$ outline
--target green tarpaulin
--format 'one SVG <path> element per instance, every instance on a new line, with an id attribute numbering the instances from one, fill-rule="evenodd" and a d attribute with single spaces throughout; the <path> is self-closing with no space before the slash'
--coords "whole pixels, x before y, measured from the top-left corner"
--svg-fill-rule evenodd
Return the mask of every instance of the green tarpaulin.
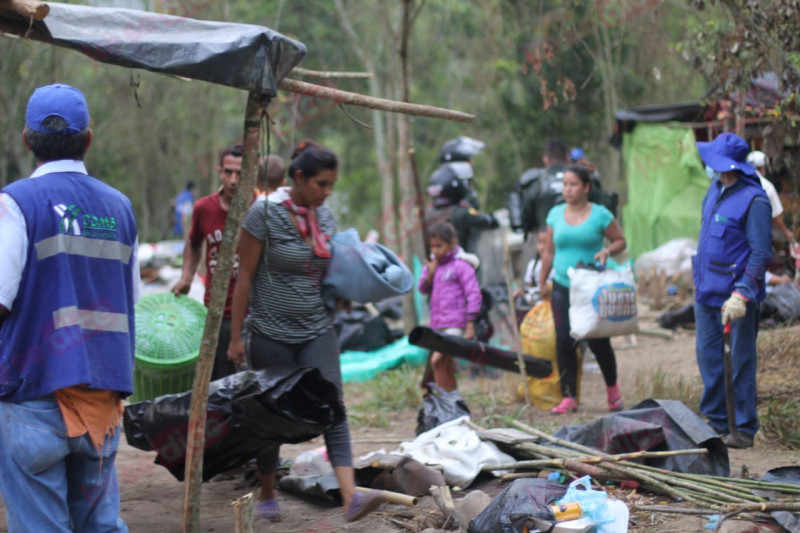
<path id="1" fill-rule="evenodd" d="M 623 208 L 624 232 L 629 252 L 635 257 L 652 250 L 672 239 L 686 237 L 697 239 L 700 225 L 702 200 L 709 186 L 709 180 L 705 172 L 696 147 L 694 133 L 690 128 L 674 124 L 639 123 L 632 131 L 623 136 L 623 154 L 628 193 L 628 203 Z"/>
<path id="2" fill-rule="evenodd" d="M 409 344 L 407 336 L 391 344 L 371 352 L 344 351 L 341 355 L 341 365 L 343 382 L 359 382 L 371 380 L 379 373 L 395 368 L 403 364 L 407 364 L 413 366 L 424 365 L 428 356 L 428 350 Z"/>

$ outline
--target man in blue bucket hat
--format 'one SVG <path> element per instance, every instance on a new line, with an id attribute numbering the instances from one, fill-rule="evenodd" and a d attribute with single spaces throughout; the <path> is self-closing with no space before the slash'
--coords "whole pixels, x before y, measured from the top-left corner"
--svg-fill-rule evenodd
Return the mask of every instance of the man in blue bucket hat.
<path id="1" fill-rule="evenodd" d="M 6 255 L 0 265 L 0 461 L 0 492 L 4 501 L 9 532 L 127 532 L 126 523 L 119 518 L 120 500 L 114 463 L 119 443 L 122 399 L 133 392 L 132 372 L 134 360 L 134 305 L 139 289 L 136 226 L 130 200 L 120 192 L 88 175 L 83 159 L 92 141 L 88 107 L 83 94 L 73 87 L 59 84 L 37 88 L 28 101 L 23 141 L 36 158 L 37 168 L 30 177 L 13 182 L 0 191 L 0 238 Z"/>
<path id="2" fill-rule="evenodd" d="M 759 305 L 765 297 L 765 269 L 772 257 L 771 242 L 771 207 L 753 166 L 746 159 L 749 152 L 748 143 L 732 133 L 723 133 L 711 142 L 697 142 L 698 150 L 712 181 L 703 203 L 698 250 L 693 262 L 693 274 L 696 287 L 695 319 L 697 360 L 704 386 L 700 404 L 701 413 L 719 434 L 728 434 L 729 422 L 734 422 L 739 438 L 727 435 L 724 440 L 729 447 L 744 448 L 753 446 L 753 437 L 758 430 L 756 384 L 756 341 L 759 323 Z M 728 421 L 725 398 L 724 361 L 724 328 L 730 324 L 731 347 L 736 421 Z"/>

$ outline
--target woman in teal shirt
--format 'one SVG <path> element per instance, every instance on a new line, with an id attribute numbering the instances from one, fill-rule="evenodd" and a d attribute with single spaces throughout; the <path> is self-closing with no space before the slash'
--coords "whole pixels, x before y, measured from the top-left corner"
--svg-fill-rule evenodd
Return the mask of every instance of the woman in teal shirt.
<path id="1" fill-rule="evenodd" d="M 577 341 L 570 336 L 569 309 L 569 280 L 567 270 L 582 261 L 587 264 L 598 262 L 605 265 L 608 257 L 624 250 L 626 243 L 621 230 L 612 213 L 606 207 L 587 201 L 592 184 L 589 170 L 582 166 L 572 166 L 565 172 L 563 180 L 563 195 L 566 203 L 555 205 L 547 215 L 547 235 L 540 276 L 540 293 L 543 299 L 550 297 L 556 333 L 557 361 L 563 398 L 562 402 L 550 411 L 556 414 L 563 414 L 577 411 L 577 376 L 578 372 Z M 606 383 L 608 408 L 613 411 L 622 410 L 623 404 L 618 382 L 615 355 L 609 338 L 592 338 L 588 343 L 597 360 Z M 546 281 L 551 268 L 555 269 L 551 297 Z M 604 237 L 608 239 L 609 245 L 604 248 Z"/>

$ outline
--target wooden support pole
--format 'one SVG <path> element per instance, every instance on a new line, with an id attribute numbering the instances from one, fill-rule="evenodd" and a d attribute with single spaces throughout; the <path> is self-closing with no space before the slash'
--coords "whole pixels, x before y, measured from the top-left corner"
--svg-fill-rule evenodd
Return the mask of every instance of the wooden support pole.
<path id="1" fill-rule="evenodd" d="M 209 383 L 217 347 L 219 333 L 239 236 L 239 228 L 250 204 L 258 172 L 260 137 L 260 123 L 263 111 L 266 105 L 261 94 L 250 92 L 248 98 L 244 126 L 244 148 L 241 181 L 230 207 L 212 282 L 207 318 L 194 378 L 187 436 L 185 474 L 185 491 L 183 523 L 183 533 L 195 533 L 200 531 L 199 516 L 202 479 Z"/>
<path id="2" fill-rule="evenodd" d="M 533 425 L 533 418 L 532 405 L 526 371 L 526 367 L 524 361 L 521 336 L 517 321 L 516 310 L 513 293 L 512 270 L 511 259 L 507 233 L 504 231 L 503 238 L 504 262 L 504 273 L 508 298 L 509 307 L 511 315 L 511 321 L 514 337 L 518 345 L 518 349 L 517 353 L 521 382 L 523 389 L 526 408 L 528 412 L 528 422 Z"/>
<path id="3" fill-rule="evenodd" d="M 464 123 L 468 123 L 475 119 L 475 115 L 462 112 L 431 106 L 402 102 L 386 99 L 372 97 L 356 93 L 338 90 L 330 87 L 285 78 L 279 82 L 279 89 L 329 100 L 341 105 L 345 104 L 390 112 L 450 120 Z"/>
<path id="4" fill-rule="evenodd" d="M 43 20 L 49 13 L 50 7 L 45 3 L 32 0 L 0 0 L 0 11 L 6 11 L 18 14 L 26 18 L 37 20 Z"/>

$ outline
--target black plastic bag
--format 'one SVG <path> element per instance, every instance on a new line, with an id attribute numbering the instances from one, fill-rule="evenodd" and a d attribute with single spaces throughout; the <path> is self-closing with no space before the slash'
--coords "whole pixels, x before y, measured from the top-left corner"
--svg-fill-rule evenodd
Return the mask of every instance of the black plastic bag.
<path id="1" fill-rule="evenodd" d="M 203 469 L 203 481 L 207 480 L 218 474 L 245 464 L 271 444 L 303 442 L 315 437 L 344 419 L 345 414 L 335 386 L 323 378 L 317 368 L 272 368 L 263 370 L 240 372 L 212 382 L 209 389 Z M 125 409 L 123 423 L 127 441 L 132 446 L 147 451 L 154 450 L 158 452 L 155 462 L 165 467 L 181 482 L 184 477 L 188 423 L 191 400 L 191 391 L 132 404 Z"/>
<path id="2" fill-rule="evenodd" d="M 528 533 L 535 533 L 540 531 L 533 522 L 532 518 L 553 523 L 555 518 L 550 506 L 555 501 L 562 498 L 568 488 L 558 483 L 538 478 L 526 478 L 516 480 L 502 492 L 476 517 L 469 524 L 468 533 L 522 533 L 527 528 Z"/>
<path id="3" fill-rule="evenodd" d="M 428 391 L 423 398 L 423 405 L 418 414 L 418 424 L 416 430 L 417 435 L 434 428 L 444 423 L 455 419 L 465 415 L 470 416 L 470 411 L 465 401 L 457 390 L 450 392 L 446 391 L 432 382 L 427 384 Z"/>
<path id="4" fill-rule="evenodd" d="M 682 326 L 694 323 L 695 319 L 694 312 L 694 304 L 687 304 L 678 308 L 667 311 L 658 316 L 656 320 L 660 327 L 667 329 L 676 330 Z"/>

